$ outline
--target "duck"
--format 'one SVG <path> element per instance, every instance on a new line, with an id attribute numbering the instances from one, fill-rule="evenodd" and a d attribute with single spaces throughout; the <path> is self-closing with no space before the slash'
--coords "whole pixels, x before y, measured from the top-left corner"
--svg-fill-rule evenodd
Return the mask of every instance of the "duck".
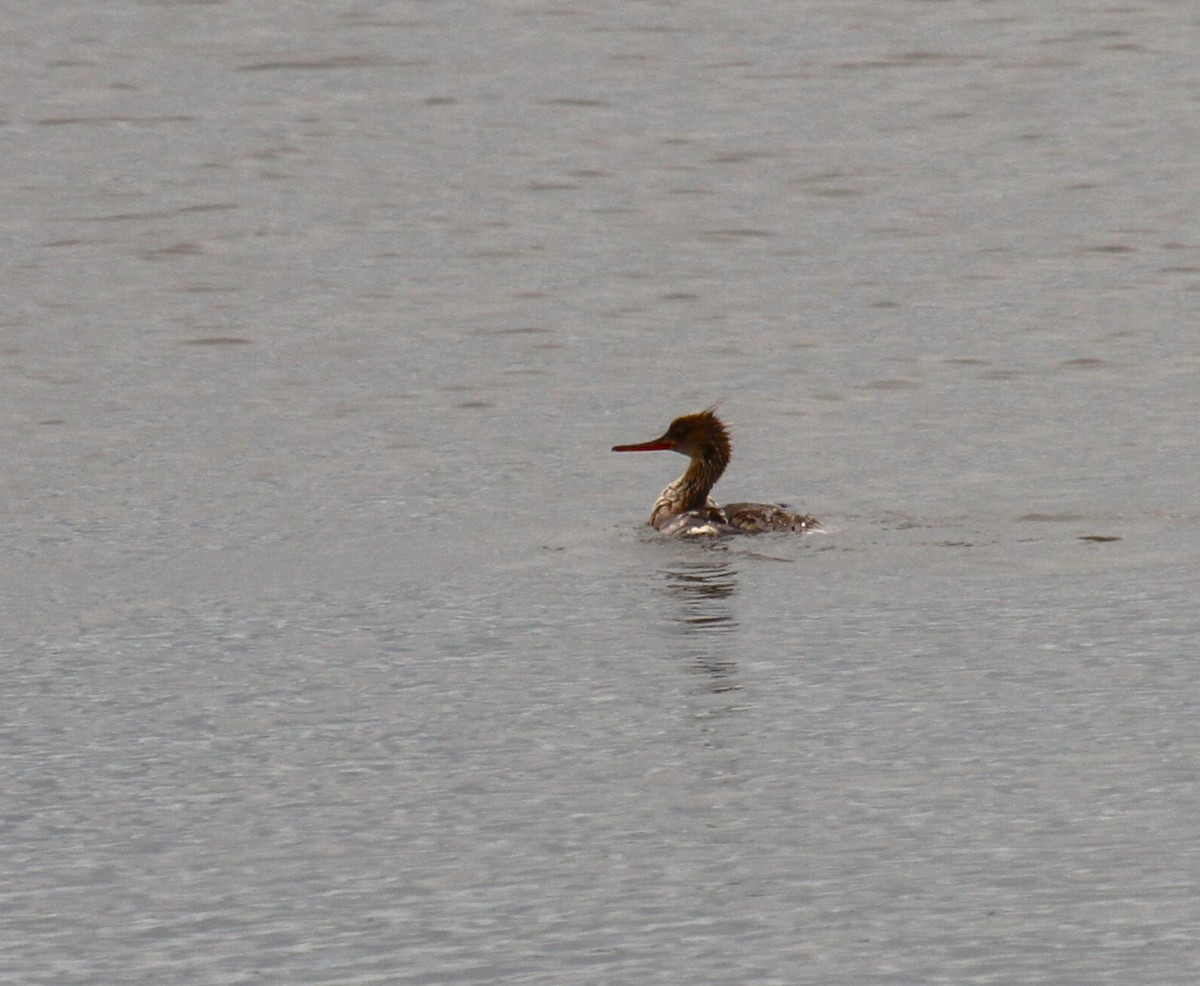
<path id="1" fill-rule="evenodd" d="M 742 533 L 785 532 L 801 533 L 821 529 L 820 523 L 811 515 L 792 512 L 784 503 L 735 502 L 721 506 L 709 495 L 731 461 L 732 445 L 729 430 L 716 414 L 714 406 L 701 411 L 675 418 L 660 437 L 645 442 L 612 446 L 613 452 L 671 451 L 687 456 L 690 461 L 684 473 L 662 491 L 654 505 L 648 523 L 664 534 L 678 536 L 719 536 Z"/>

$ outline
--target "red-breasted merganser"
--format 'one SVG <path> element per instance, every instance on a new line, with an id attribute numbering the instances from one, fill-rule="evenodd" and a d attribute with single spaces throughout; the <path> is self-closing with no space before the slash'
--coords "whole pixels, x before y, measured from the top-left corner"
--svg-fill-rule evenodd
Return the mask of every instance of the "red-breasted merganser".
<path id="1" fill-rule="evenodd" d="M 787 531 L 802 532 L 820 528 L 818 521 L 812 516 L 792 513 L 782 505 L 762 503 L 734 503 L 721 507 L 708 495 L 731 459 L 731 444 L 727 428 L 714 413 L 714 407 L 675 419 L 661 437 L 645 443 L 613 446 L 615 452 L 670 450 L 686 455 L 692 460 L 683 475 L 665 488 L 654 505 L 649 524 L 666 534 L 695 535 L 717 535 L 739 532 Z"/>

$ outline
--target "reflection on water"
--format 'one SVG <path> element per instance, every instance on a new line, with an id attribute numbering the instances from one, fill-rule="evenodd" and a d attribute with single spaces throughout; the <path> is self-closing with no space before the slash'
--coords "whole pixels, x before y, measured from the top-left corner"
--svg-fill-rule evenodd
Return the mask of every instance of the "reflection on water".
<path id="1" fill-rule="evenodd" d="M 685 634 L 720 632 L 736 629 L 738 625 L 728 601 L 733 597 L 737 589 L 736 572 L 727 558 L 710 561 L 682 562 L 665 572 L 667 594 L 677 601 L 679 629 Z"/>
<path id="2" fill-rule="evenodd" d="M 680 561 L 664 572 L 664 592 L 673 603 L 672 612 L 676 628 L 686 644 L 686 655 L 696 669 L 710 676 L 712 692 L 733 690 L 739 686 L 731 680 L 738 665 L 726 646 L 732 639 L 726 635 L 740 628 L 731 604 L 738 588 L 737 573 L 727 557 L 713 557 L 700 560 Z"/>

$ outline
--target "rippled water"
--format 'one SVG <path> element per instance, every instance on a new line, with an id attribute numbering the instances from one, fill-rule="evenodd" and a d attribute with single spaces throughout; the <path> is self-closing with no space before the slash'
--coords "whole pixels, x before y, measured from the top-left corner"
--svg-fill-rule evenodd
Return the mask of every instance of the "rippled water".
<path id="1" fill-rule="evenodd" d="M 11 11 L 0 68 L 6 183 L 0 401 L 4 410 L 3 716 L 0 977 L 23 983 L 1192 983 L 1199 962 L 1196 614 L 1198 349 L 1197 16 L 1187 4 L 571 4 L 65 4 Z M 682 458 L 607 453 L 720 398 L 736 452 L 719 499 L 782 499 L 821 517 L 826 533 L 699 544 L 662 541 L 643 522 Z"/>

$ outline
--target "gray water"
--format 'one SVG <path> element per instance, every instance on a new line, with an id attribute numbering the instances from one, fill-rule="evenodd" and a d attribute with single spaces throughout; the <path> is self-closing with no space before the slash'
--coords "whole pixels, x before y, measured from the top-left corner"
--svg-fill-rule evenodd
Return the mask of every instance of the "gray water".
<path id="1" fill-rule="evenodd" d="M 898 2 L 137 3 L 9 5 L 0 61 L 4 311 L 0 328 L 3 715 L 0 719 L 0 980 L 16 983 L 645 984 L 1194 983 L 1200 975 L 1200 794 L 1197 446 L 1200 291 L 1200 13 L 1189 3 Z M 643 524 L 656 494 L 684 463 L 677 456 L 609 454 L 720 398 L 736 447 L 718 499 L 780 499 L 822 517 L 826 533 L 702 544 L 663 541 Z"/>

